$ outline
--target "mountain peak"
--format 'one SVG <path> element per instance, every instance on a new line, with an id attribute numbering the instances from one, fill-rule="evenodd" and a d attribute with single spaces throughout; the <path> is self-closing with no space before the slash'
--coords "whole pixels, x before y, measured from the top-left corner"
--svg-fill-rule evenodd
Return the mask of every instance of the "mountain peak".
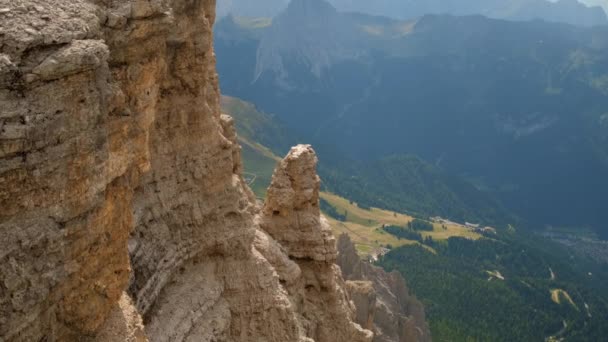
<path id="1" fill-rule="evenodd" d="M 280 78 L 287 77 L 283 62 L 293 56 L 300 56 L 300 63 L 318 78 L 334 61 L 357 55 L 348 44 L 343 43 L 351 41 L 354 31 L 344 17 L 328 2 L 324 0 L 292 0 L 284 11 L 274 19 L 271 28 L 264 33 L 258 49 L 256 69 L 254 80 L 258 79 L 264 72 L 271 71 Z M 285 84 L 285 88 L 293 86 Z M 336 42 L 342 43 L 337 46 Z"/>
<path id="2" fill-rule="evenodd" d="M 291 17 L 294 16 L 299 17 L 303 17 L 325 15 L 333 15 L 337 14 L 337 10 L 328 2 L 324 0 L 292 0 L 289 4 L 287 8 L 284 13 Z"/>

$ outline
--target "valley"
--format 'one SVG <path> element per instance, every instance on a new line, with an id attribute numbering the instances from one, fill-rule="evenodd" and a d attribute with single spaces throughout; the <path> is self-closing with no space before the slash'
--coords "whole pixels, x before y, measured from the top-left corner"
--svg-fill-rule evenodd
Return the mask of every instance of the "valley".
<path id="1" fill-rule="evenodd" d="M 608 125 L 604 119 L 608 105 L 606 82 L 601 81 L 608 75 L 608 26 L 580 27 L 538 21 L 516 22 L 472 16 L 427 15 L 410 21 L 338 12 L 320 1 L 309 1 L 305 10 L 286 10 L 264 27 L 242 26 L 237 17 L 226 17 L 216 24 L 218 64 L 222 88 L 228 94 L 252 102 L 262 111 L 275 114 L 291 134 L 315 146 L 322 161 L 322 175 L 334 192 L 363 204 L 421 216 L 436 216 L 503 227 L 512 224 L 529 229 L 540 229 L 549 225 L 592 227 L 601 236 L 608 236 L 608 213 L 601 204 L 608 187 Z M 317 22 L 316 15 L 322 15 L 324 20 Z"/>
<path id="2" fill-rule="evenodd" d="M 388 270 L 396 269 L 406 276 L 413 292 L 425 305 L 434 340 L 480 341 L 544 340 L 547 336 L 585 341 L 595 341 L 593 336 L 601 336 L 606 333 L 602 317 L 608 317 L 608 291 L 605 287 L 608 275 L 603 265 L 579 255 L 544 237 L 520 233 L 512 225 L 508 229 L 486 230 L 473 224 L 462 224 L 438 217 L 428 219 L 433 231 L 419 231 L 422 240 L 401 238 L 388 232 L 387 227 L 405 228 L 417 218 L 407 214 L 366 206 L 333 193 L 322 182 L 321 206 L 335 235 L 348 233 L 361 257 L 376 262 Z M 224 111 L 235 115 L 246 175 L 256 175 L 251 185 L 258 197 L 263 198 L 273 169 L 278 160 L 271 149 L 249 139 L 266 131 L 276 129 L 276 137 L 285 137 L 279 124 L 270 116 L 256 110 L 255 106 L 234 98 L 223 97 Z"/>

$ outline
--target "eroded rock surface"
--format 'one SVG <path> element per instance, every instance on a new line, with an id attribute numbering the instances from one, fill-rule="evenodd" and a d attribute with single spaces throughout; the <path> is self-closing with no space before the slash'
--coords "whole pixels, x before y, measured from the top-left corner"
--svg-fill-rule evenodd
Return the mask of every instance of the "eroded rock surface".
<path id="1" fill-rule="evenodd" d="M 319 200 L 320 179 L 316 173 L 317 157 L 311 146 L 307 145 L 300 145 L 291 149 L 286 158 L 282 160 L 273 175 L 271 184 L 267 192 L 267 197 L 263 210 L 263 229 L 267 232 L 285 248 L 289 256 L 296 259 L 308 259 L 323 262 L 331 262 L 335 261 L 337 254 L 335 239 L 329 226 L 325 219 L 320 215 Z"/>
<path id="2" fill-rule="evenodd" d="M 357 254 L 355 247 L 348 235 L 344 234 L 338 238 L 338 247 L 339 253 L 337 261 L 341 268 L 350 294 L 356 306 L 356 321 L 364 327 L 374 331 L 374 342 L 400 342 L 431 341 L 430 331 L 425 319 L 424 307 L 415 297 L 410 294 L 405 281 L 401 275 L 396 271 L 388 273 L 381 268 L 361 260 Z"/>
<path id="3" fill-rule="evenodd" d="M 130 275 L 129 255 L 126 246 L 132 226 L 132 196 L 140 174 L 148 168 L 146 136 L 151 120 L 147 120 L 145 111 L 138 111 L 129 116 L 112 116 L 111 109 L 118 92 L 109 47 L 104 41 L 102 9 L 91 2 L 50 0 L 41 1 L 0 0 L 0 29 L 0 338 L 9 341 L 69 340 L 94 336 L 110 313 L 117 306 Z"/>
<path id="4" fill-rule="evenodd" d="M 110 341 L 370 341 L 372 334 L 352 321 L 354 312 L 336 262 L 335 242 L 318 209 L 318 182 L 314 152 L 307 146 L 296 147 L 277 169 L 268 201 L 261 209 L 241 177 L 240 151 L 231 117 L 219 115 L 219 92 L 212 41 L 215 1 L 209 0 L 0 0 L 0 341 Z"/>
<path id="5" fill-rule="evenodd" d="M 285 251 L 289 259 L 276 262 L 276 267 L 280 279 L 285 279 L 286 290 L 307 336 L 317 341 L 371 341 L 372 334 L 352 322 L 352 306 L 345 288 L 339 267 L 335 263 L 337 255 L 335 239 L 325 218 L 319 212 L 319 194 L 320 180 L 316 172 L 317 156 L 310 145 L 298 145 L 291 150 L 275 169 L 260 219 L 261 228 L 270 235 L 264 239 L 274 239 Z M 299 272 L 291 270 L 294 266 L 300 268 Z M 277 258 L 268 256 L 267 260 L 277 260 Z M 262 254 L 268 253 L 261 247 Z"/>

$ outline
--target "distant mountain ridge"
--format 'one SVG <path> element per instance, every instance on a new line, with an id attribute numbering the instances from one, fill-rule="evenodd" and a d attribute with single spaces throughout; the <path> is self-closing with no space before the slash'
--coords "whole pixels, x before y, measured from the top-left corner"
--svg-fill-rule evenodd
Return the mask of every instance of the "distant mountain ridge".
<path id="1" fill-rule="evenodd" d="M 373 1 L 353 0 L 331 0 L 333 5 L 341 10 L 359 12 L 377 15 L 389 16 L 402 19 L 414 18 L 429 14 L 472 15 L 480 14 L 491 18 L 524 21 L 538 19 L 554 22 L 560 22 L 583 26 L 603 25 L 608 23 L 605 12 L 598 6 L 589 7 L 576 0 L 560 0 L 553 2 L 545 0 L 509 1 L 499 0 L 440 0 L 410 1 L 386 0 Z"/>
<path id="2" fill-rule="evenodd" d="M 538 19 L 555 22 L 559 22 L 582 26 L 604 25 L 608 23 L 606 13 L 599 5 L 597 1 L 557 0 L 558 1 L 536 0 L 509 1 L 501 0 L 403 0 L 330 0 L 331 4 L 340 11 L 357 12 L 374 15 L 385 16 L 400 19 L 410 19 L 429 14 L 472 15 L 483 15 L 491 18 L 524 21 Z M 288 6 L 289 0 L 259 0 L 255 2 L 248 0 L 218 0 L 218 15 L 222 17 L 231 13 L 237 15 L 258 17 L 260 16 L 273 17 L 282 11 Z M 608 9 L 607 3 L 603 9 Z"/>
<path id="3" fill-rule="evenodd" d="M 273 24 L 261 39 L 258 51 L 255 75 L 255 79 L 259 78 L 265 71 L 272 71 L 276 73 L 278 78 L 286 78 L 284 63 L 284 59 L 293 58 L 302 59 L 303 62 L 310 62 L 309 68 L 315 76 L 320 77 L 323 68 L 328 67 L 331 60 L 339 56 L 346 58 L 353 52 L 348 49 L 341 49 L 348 44 L 331 45 L 337 41 L 348 40 L 350 28 L 335 8 L 325 1 L 321 0 L 293 0 L 286 9 L 273 20 Z M 290 27 L 289 31 L 284 29 Z"/>

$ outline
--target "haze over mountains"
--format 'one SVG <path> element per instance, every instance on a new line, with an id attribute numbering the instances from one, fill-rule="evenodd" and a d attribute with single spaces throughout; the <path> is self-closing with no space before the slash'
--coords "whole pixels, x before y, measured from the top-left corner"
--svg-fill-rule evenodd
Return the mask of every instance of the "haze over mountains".
<path id="1" fill-rule="evenodd" d="M 608 10 L 608 2 L 604 0 L 584 0 L 582 2 L 589 6 L 599 6 L 603 8 L 605 9 L 603 10 Z"/>
<path id="2" fill-rule="evenodd" d="M 419 19 L 406 21 L 355 14 L 341 14 L 322 0 L 296 0 L 270 24 L 228 17 L 216 25 L 218 64 L 223 92 L 255 103 L 266 112 L 276 114 L 288 128 L 303 138 L 320 146 L 331 145 L 343 156 L 368 163 L 382 158 L 413 153 L 436 167 L 466 180 L 478 190 L 497 198 L 519 216 L 537 226 L 591 226 L 601 231 L 608 219 L 602 200 L 608 191 L 608 79 L 608 27 L 585 28 L 537 21 L 517 22 L 489 19 L 478 16 L 425 16 Z"/>
<path id="3" fill-rule="evenodd" d="M 333 4 L 341 10 L 361 12 L 377 15 L 392 16 L 405 19 L 431 14 L 471 15 L 480 14 L 492 18 L 515 20 L 525 20 L 542 19 L 548 21 L 568 23 L 578 25 L 597 25 L 606 23 L 606 16 L 600 7 L 590 8 L 576 0 L 561 0 L 554 2 L 543 0 L 509 1 L 499 0 L 470 0 L 462 1 L 452 0 L 402 1 L 388 0 L 374 1 L 342 0 L 333 0 Z"/>
<path id="4" fill-rule="evenodd" d="M 514 20 L 526 20 L 541 19 L 546 21 L 559 22 L 585 26 L 608 24 L 606 14 L 602 9 L 601 5 L 608 10 L 608 4 L 598 0 L 588 0 L 581 2 L 574 0 L 559 0 L 555 1 L 539 0 L 406 0 L 331 0 L 330 3 L 340 11 L 349 11 L 405 19 L 409 19 L 429 14 L 472 15 L 478 14 L 492 18 Z M 257 17 L 261 16 L 270 17 L 274 16 L 287 7 L 289 0 L 263 0 L 253 2 L 249 0 L 218 0 L 218 16 L 224 16 L 230 13 L 236 15 Z"/>

